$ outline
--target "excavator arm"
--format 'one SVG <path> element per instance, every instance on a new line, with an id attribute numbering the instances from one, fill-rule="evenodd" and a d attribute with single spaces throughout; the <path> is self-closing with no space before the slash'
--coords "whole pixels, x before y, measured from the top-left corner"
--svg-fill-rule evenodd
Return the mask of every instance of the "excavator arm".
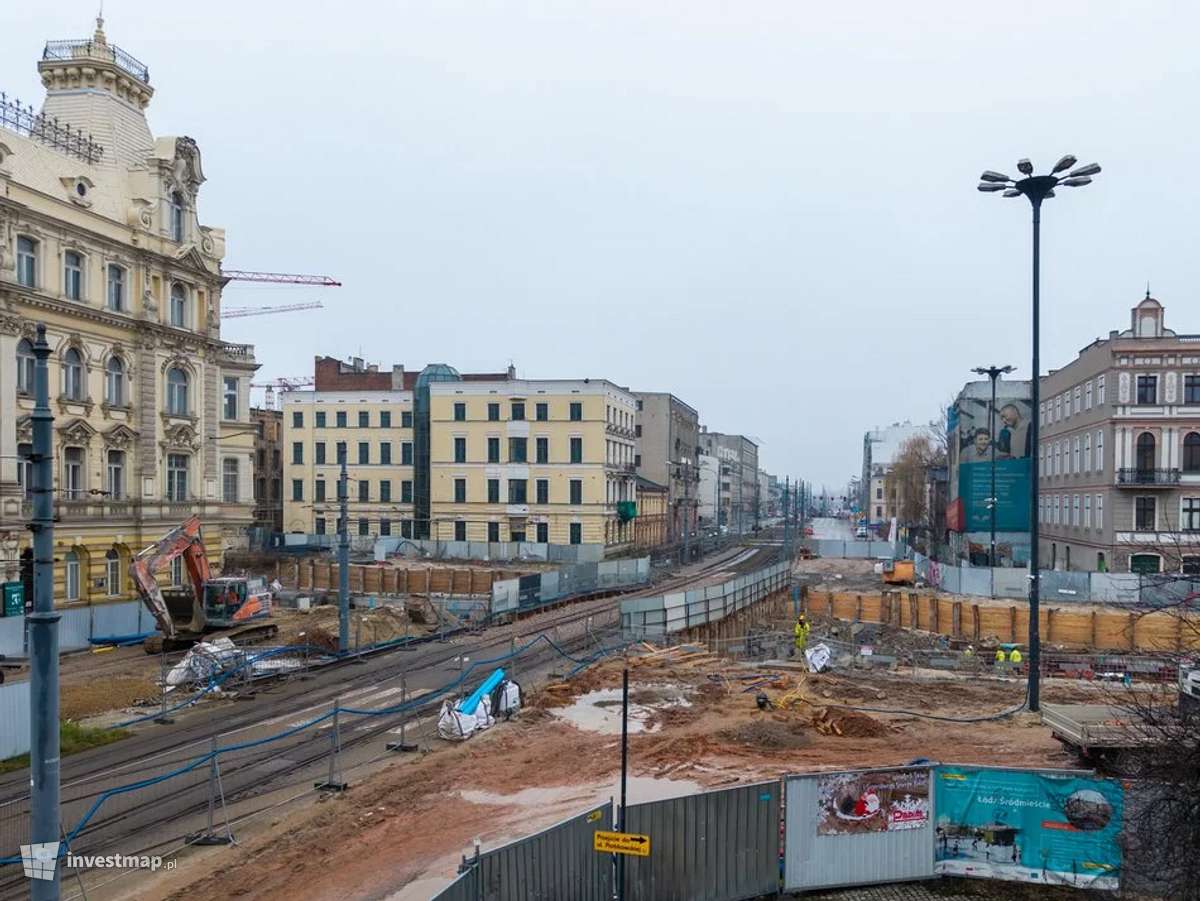
<path id="1" fill-rule="evenodd" d="M 204 589 L 211 576 L 210 566 L 202 541 L 199 516 L 192 516 L 159 540 L 138 554 L 131 563 L 131 574 L 143 601 L 166 638 L 176 638 L 177 631 L 156 576 L 177 558 L 182 557 L 193 589 L 193 617 L 188 629 L 193 632 L 202 632 L 205 626 Z"/>

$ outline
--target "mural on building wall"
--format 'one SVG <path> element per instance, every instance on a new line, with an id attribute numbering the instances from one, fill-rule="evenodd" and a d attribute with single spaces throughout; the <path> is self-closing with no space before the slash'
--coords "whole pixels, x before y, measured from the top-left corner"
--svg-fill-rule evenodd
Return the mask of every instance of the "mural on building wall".
<path id="1" fill-rule="evenodd" d="M 926 825 L 930 818 L 930 770 L 923 769 L 836 773 L 820 776 L 817 781 L 819 804 L 817 819 L 817 834 L 824 835 L 863 834 L 917 828 Z"/>
<path id="2" fill-rule="evenodd" d="M 993 450 L 994 458 L 996 502 L 995 509 L 995 527 L 998 532 L 1026 532 L 1030 525 L 1030 485 L 1032 461 L 1030 422 L 1031 409 L 1028 399 L 997 398 L 995 416 L 991 416 L 991 396 L 983 398 L 960 397 L 947 415 L 947 436 L 952 474 L 951 509 L 947 515 L 954 531 L 989 531 L 992 527 L 991 499 L 993 476 Z"/>
<path id="3" fill-rule="evenodd" d="M 942 873 L 1036 883 L 1056 883 L 1110 890 L 1117 889 L 1122 858 L 1120 840 L 1123 794 L 1120 782 L 1080 775 L 1014 770 L 943 767 L 938 769 L 936 800 L 936 871 Z"/>

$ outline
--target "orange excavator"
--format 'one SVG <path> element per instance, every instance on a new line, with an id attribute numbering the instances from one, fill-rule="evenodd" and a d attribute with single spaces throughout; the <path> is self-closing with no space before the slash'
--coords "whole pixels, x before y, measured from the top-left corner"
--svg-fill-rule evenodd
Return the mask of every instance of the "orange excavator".
<path id="1" fill-rule="evenodd" d="M 131 574 L 143 601 L 154 617 L 161 633 L 146 638 L 145 651 L 150 654 L 190 647 L 203 639 L 206 633 L 217 630 L 228 630 L 223 635 L 240 644 L 257 642 L 276 635 L 279 627 L 273 623 L 255 624 L 251 621 L 271 616 L 272 594 L 263 584 L 252 586 L 248 579 L 236 577 L 213 577 L 203 544 L 199 516 L 193 516 L 135 557 L 131 565 Z M 177 612 L 181 619 L 191 615 L 187 629 L 179 629 L 155 576 L 181 557 L 192 587 L 187 606 Z"/>

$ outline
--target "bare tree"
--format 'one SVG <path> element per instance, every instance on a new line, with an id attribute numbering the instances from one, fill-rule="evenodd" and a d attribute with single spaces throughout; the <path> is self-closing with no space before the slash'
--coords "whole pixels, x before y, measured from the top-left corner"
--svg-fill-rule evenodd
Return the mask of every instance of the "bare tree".
<path id="1" fill-rule="evenodd" d="M 947 464 L 945 447 L 939 447 L 931 437 L 920 435 L 907 439 L 902 443 L 885 481 L 885 488 L 899 521 L 908 527 L 913 540 L 919 549 L 928 553 L 940 533 L 939 523 L 944 505 L 940 493 L 936 491 L 938 470 L 944 470 Z"/>

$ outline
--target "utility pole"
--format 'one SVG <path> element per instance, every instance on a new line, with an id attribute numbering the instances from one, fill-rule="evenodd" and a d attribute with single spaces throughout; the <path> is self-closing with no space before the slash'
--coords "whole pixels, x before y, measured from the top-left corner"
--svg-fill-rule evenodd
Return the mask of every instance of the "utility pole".
<path id="1" fill-rule="evenodd" d="M 349 550 L 350 546 L 348 512 L 347 442 L 338 442 L 338 452 L 340 471 L 338 484 L 339 520 L 339 653 L 344 654 L 349 651 Z"/>
<path id="2" fill-rule="evenodd" d="M 33 514 L 31 523 L 34 571 L 33 576 L 34 610 L 27 618 L 29 629 L 31 698 L 33 717 L 31 723 L 31 822 L 30 841 L 34 844 L 49 844 L 56 849 L 62 837 L 60 814 L 61 785 L 58 623 L 62 615 L 54 610 L 54 562 L 52 413 L 49 404 L 48 360 L 51 351 L 46 339 L 46 324 L 38 323 L 34 347 L 35 365 L 35 407 L 32 413 L 32 474 Z M 56 865 L 51 880 L 33 879 L 29 883 L 32 901 L 57 901 L 61 896 L 60 868 Z"/>
<path id="3" fill-rule="evenodd" d="M 996 487 L 996 473 L 995 468 L 997 447 L 996 424 L 996 405 L 997 381 L 1001 375 L 1013 372 L 1015 367 L 1008 365 L 1002 367 L 976 367 L 972 371 L 978 374 L 988 376 L 991 383 L 991 400 L 989 408 L 989 419 L 988 434 L 991 451 L 990 469 L 991 487 L 988 502 L 990 513 L 990 548 L 988 564 L 991 568 L 997 567 L 996 544 L 996 513 L 998 501 Z"/>
<path id="4" fill-rule="evenodd" d="M 685 463 L 684 484 L 684 505 L 683 528 L 683 562 L 685 566 L 690 560 L 689 552 L 690 516 L 690 498 L 689 493 L 690 471 L 690 465 Z"/>
<path id="5" fill-rule="evenodd" d="M 790 514 L 789 505 L 790 501 L 789 496 L 790 476 L 785 477 L 785 485 L 783 491 L 782 501 L 784 517 L 784 546 L 785 554 L 790 560 L 792 556 L 790 552 Z"/>

